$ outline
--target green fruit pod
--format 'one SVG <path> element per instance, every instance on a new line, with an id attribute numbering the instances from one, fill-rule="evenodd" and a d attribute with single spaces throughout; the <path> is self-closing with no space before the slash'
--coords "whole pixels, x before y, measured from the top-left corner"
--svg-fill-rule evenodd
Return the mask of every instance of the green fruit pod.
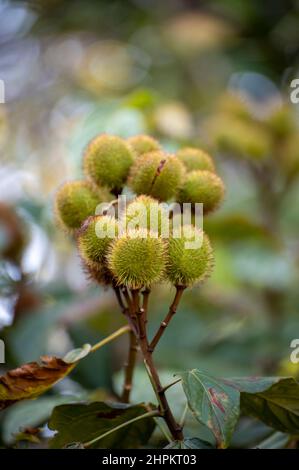
<path id="1" fill-rule="evenodd" d="M 194 285 L 192 284 L 203 282 L 210 274 L 212 270 L 214 261 L 213 252 L 210 242 L 206 234 L 201 230 L 191 225 L 186 225 L 182 227 L 182 232 L 180 237 L 176 238 L 171 237 L 168 241 L 167 252 L 167 258 L 166 275 L 168 279 L 173 285 L 187 287 Z"/>
<path id="2" fill-rule="evenodd" d="M 206 126 L 206 131 L 218 150 L 238 158 L 240 158 L 255 162 L 260 162 L 266 160 L 271 155 L 273 144 L 271 135 L 266 128 L 254 122 L 248 122 L 229 115 L 217 115 L 208 122 Z"/>
<path id="3" fill-rule="evenodd" d="M 79 231 L 77 238 L 78 249 L 84 263 L 92 267 L 99 268 L 106 263 L 106 256 L 108 252 L 108 248 L 114 238 L 115 239 L 118 235 L 118 223 L 116 219 L 106 215 L 95 216 L 88 218 Z"/>
<path id="4" fill-rule="evenodd" d="M 134 156 L 131 148 L 128 143 L 119 137 L 110 135 L 100 135 L 91 141 L 86 150 L 84 158 L 84 168 L 86 176 L 90 178 L 97 186 L 105 186 L 112 190 L 120 189 L 125 182 L 134 159 Z"/>
<path id="5" fill-rule="evenodd" d="M 153 151 L 157 151 L 161 150 L 161 148 L 159 142 L 153 138 L 149 136 L 145 135 L 135 135 L 137 136 L 130 137 L 127 141 L 131 147 L 136 157 L 137 157 L 145 153 L 148 153 Z"/>
<path id="6" fill-rule="evenodd" d="M 186 147 L 179 150 L 176 154 L 177 158 L 183 163 L 185 167 L 188 172 L 196 170 L 207 170 L 213 172 L 215 171 L 214 163 L 211 157 L 207 153 L 200 149 L 191 147 Z"/>
<path id="7" fill-rule="evenodd" d="M 125 225 L 128 230 L 145 229 L 149 230 L 153 233 L 156 233 L 160 236 L 162 232 L 167 234 L 167 224 L 169 227 L 169 214 L 160 202 L 150 196 L 144 195 L 140 195 L 127 205 L 125 216 Z"/>
<path id="8" fill-rule="evenodd" d="M 221 178 L 214 173 L 205 170 L 201 171 L 200 170 L 191 172 L 187 175 L 183 184 L 178 194 L 178 202 L 183 203 L 203 203 L 203 213 L 206 214 L 211 212 L 218 208 L 224 197 L 225 188 Z"/>
<path id="9" fill-rule="evenodd" d="M 109 284 L 112 280 L 112 275 L 107 266 L 107 262 L 106 257 L 108 253 L 108 249 L 111 243 L 118 235 L 118 224 L 117 220 L 109 216 L 97 216 L 89 217 L 78 232 L 77 237 L 77 242 L 78 250 L 84 265 L 85 270 L 90 276 L 93 279 L 100 283 Z"/>
<path id="10" fill-rule="evenodd" d="M 165 245 L 161 239 L 154 236 L 148 231 L 144 229 L 134 230 L 124 233 L 112 243 L 109 249 L 108 260 L 108 265 L 116 280 L 119 285 L 124 285 L 132 289 L 139 289 L 143 287 L 148 287 L 162 278 L 164 273 L 166 260 L 165 253 Z"/>
<path id="11" fill-rule="evenodd" d="M 149 195 L 161 201 L 166 201 L 171 199 L 175 196 L 178 189 L 182 182 L 185 170 L 183 165 L 178 158 L 172 155 L 167 155 L 162 152 L 156 151 L 141 155 L 140 157 L 136 159 L 131 169 L 128 184 L 137 195 L 144 194 Z"/>
<path id="12" fill-rule="evenodd" d="M 83 180 L 79 180 L 77 181 L 67 182 L 58 189 L 55 200 L 55 212 L 58 220 L 67 231 L 73 232 L 78 229 L 89 216 L 94 215 L 97 207 L 101 203 L 109 201 L 113 198 L 112 197 L 108 190 L 101 188 L 95 188 L 90 181 Z"/>

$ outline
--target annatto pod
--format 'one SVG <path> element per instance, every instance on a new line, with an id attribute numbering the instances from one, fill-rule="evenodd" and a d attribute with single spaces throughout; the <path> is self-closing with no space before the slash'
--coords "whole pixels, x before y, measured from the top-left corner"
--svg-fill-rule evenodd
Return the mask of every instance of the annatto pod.
<path id="1" fill-rule="evenodd" d="M 294 133 L 284 140 L 284 142 L 281 147 L 279 163 L 281 167 L 282 171 L 284 171 L 290 180 L 299 174 L 299 133 Z"/>
<path id="2" fill-rule="evenodd" d="M 125 285 L 132 289 L 137 289 L 148 286 L 162 278 L 164 272 L 166 259 L 165 254 L 165 244 L 161 239 L 156 237 L 148 231 L 144 229 L 127 231 L 112 243 L 109 249 L 108 260 L 108 265 L 116 280 L 119 285 Z"/>
<path id="3" fill-rule="evenodd" d="M 113 239 L 115 239 L 118 235 L 118 221 L 112 217 L 104 215 L 105 216 L 97 216 L 89 217 L 78 232 L 77 241 L 78 249 L 85 268 L 89 272 L 90 276 L 99 282 L 107 284 L 111 282 L 112 276 L 107 266 L 107 259 L 108 249 Z"/>
<path id="4" fill-rule="evenodd" d="M 150 196 L 145 195 L 141 195 L 136 198 L 131 202 L 128 205 L 126 209 L 125 220 L 126 228 L 131 229 L 140 229 L 140 228 L 149 230 L 152 232 L 157 232 L 160 236 L 163 228 L 167 229 L 167 224 L 169 225 L 168 213 L 161 203 L 155 199 Z"/>
<path id="5" fill-rule="evenodd" d="M 84 158 L 84 169 L 87 176 L 98 186 L 105 186 L 111 189 L 121 188 L 127 177 L 134 158 L 132 150 L 128 143 L 119 137 L 110 135 L 100 135 L 91 141 L 87 148 Z"/>
<path id="6" fill-rule="evenodd" d="M 178 158 L 172 155 L 167 155 L 162 152 L 156 151 L 148 153 L 142 155 L 136 159 L 131 169 L 129 180 L 129 185 L 137 195 L 142 194 L 147 194 L 161 201 L 166 201 L 174 197 L 182 181 L 185 169 L 183 165 Z"/>
<path id="7" fill-rule="evenodd" d="M 257 161 L 262 161 L 266 159 L 271 155 L 272 147 L 272 142 L 270 133 L 266 129 L 254 122 L 248 122 L 229 115 L 218 115 L 209 120 L 206 126 L 206 131 L 216 146 L 219 151 L 226 152 L 237 157 Z"/>
<path id="8" fill-rule="evenodd" d="M 79 229 L 82 224 L 89 216 L 94 215 L 97 205 L 111 200 L 112 196 L 107 189 L 99 188 L 94 187 L 91 182 L 84 180 L 79 180 L 77 181 L 68 182 L 61 186 L 57 192 L 55 202 L 55 209 L 57 217 L 65 229 L 72 231 Z"/>
<path id="9" fill-rule="evenodd" d="M 168 261 L 167 259 L 166 273 L 168 280 L 174 285 L 187 287 L 199 282 L 203 282 L 210 274 L 212 270 L 214 261 L 213 252 L 207 235 L 201 230 L 191 225 L 186 225 L 182 227 L 182 233 L 180 238 L 169 238 L 167 251 Z"/>
<path id="10" fill-rule="evenodd" d="M 156 151 L 161 149 L 159 142 L 153 138 L 149 136 L 145 135 L 137 135 L 128 139 L 127 141 L 132 148 L 135 155 L 137 157 L 145 153 L 151 152 L 152 151 Z"/>
<path id="11" fill-rule="evenodd" d="M 222 180 L 216 174 L 206 170 L 202 171 L 194 171 L 188 174 L 178 194 L 178 202 L 183 203 L 183 202 L 190 203 L 203 203 L 203 210 L 204 214 L 211 212 L 219 206 L 223 199 L 225 190 Z"/>
<path id="12" fill-rule="evenodd" d="M 214 172 L 215 171 L 215 167 L 212 159 L 207 153 L 200 149 L 191 147 L 186 147 L 179 150 L 176 155 L 179 159 L 184 165 L 187 171 L 200 170 L 206 170 Z"/>
<path id="13" fill-rule="evenodd" d="M 78 233 L 77 240 L 79 252 L 84 262 L 92 267 L 98 267 L 106 263 L 106 256 L 108 252 L 108 248 L 112 240 L 118 236 L 118 221 L 112 217 L 105 215 L 100 215 L 98 216 L 89 217 L 83 225 Z"/>
<path id="14" fill-rule="evenodd" d="M 271 114 L 266 118 L 266 123 L 271 131 L 279 138 L 283 137 L 287 137 L 292 135 L 292 133 L 296 133 L 296 119 L 295 121 L 293 110 L 291 106 L 285 104 L 281 106 L 275 108 Z"/>

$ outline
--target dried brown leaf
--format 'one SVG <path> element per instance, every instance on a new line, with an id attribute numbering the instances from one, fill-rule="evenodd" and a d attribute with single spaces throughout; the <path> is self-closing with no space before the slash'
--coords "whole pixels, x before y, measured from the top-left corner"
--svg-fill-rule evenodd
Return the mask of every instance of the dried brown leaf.
<path id="1" fill-rule="evenodd" d="M 75 364 L 68 364 L 59 358 L 51 356 L 42 356 L 40 359 L 40 363 L 34 362 L 28 363 L 8 372 L 4 375 L 0 377 L 0 410 L 1 410 L 21 400 L 34 398 L 43 393 L 57 382 L 63 378 L 74 368 Z"/>

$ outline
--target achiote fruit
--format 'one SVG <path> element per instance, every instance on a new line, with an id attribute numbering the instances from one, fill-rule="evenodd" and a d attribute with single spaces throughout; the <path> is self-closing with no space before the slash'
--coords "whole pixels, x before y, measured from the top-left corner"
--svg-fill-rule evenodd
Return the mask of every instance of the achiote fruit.
<path id="1" fill-rule="evenodd" d="M 210 274 L 213 266 L 213 252 L 208 237 L 199 229 L 191 225 L 186 225 L 182 227 L 182 235 L 178 238 L 171 237 L 168 241 L 168 247 L 167 254 L 168 258 L 166 271 L 167 277 L 171 283 L 177 286 L 182 286 L 187 287 L 193 285 L 194 283 L 201 282 Z"/>
<path id="2" fill-rule="evenodd" d="M 137 195 L 146 194 L 151 196 L 161 201 L 166 201 L 174 197 L 182 181 L 184 173 L 184 169 L 183 165 L 178 158 L 172 155 L 168 155 L 159 151 L 142 154 L 140 157 L 136 159 L 131 169 L 129 180 L 129 185 Z"/>
<path id="3" fill-rule="evenodd" d="M 153 138 L 149 136 L 145 135 L 137 135 L 128 139 L 128 143 L 132 148 L 134 152 L 135 156 L 139 156 L 145 153 L 147 153 L 153 151 L 160 150 L 161 148 L 159 143 Z"/>
<path id="4" fill-rule="evenodd" d="M 119 285 L 125 285 L 133 289 L 138 289 L 145 286 L 149 286 L 162 278 L 164 272 L 166 259 L 165 254 L 165 246 L 162 240 L 153 235 L 148 231 L 143 228 L 138 230 L 130 230 L 123 234 L 113 242 L 109 250 L 108 261 L 108 265 Z"/>
<path id="5" fill-rule="evenodd" d="M 184 165 L 187 171 L 200 170 L 208 170 L 213 172 L 215 171 L 215 167 L 212 159 L 207 153 L 200 149 L 191 147 L 186 147 L 179 150 L 176 154 L 179 159 Z"/>
<path id="6" fill-rule="evenodd" d="M 214 173 L 205 170 L 201 171 L 200 170 L 191 172 L 187 175 L 183 184 L 180 189 L 178 196 L 178 201 L 181 203 L 203 203 L 203 210 L 204 214 L 211 212 L 217 208 L 223 200 L 224 194 L 224 186 L 222 180 Z"/>
<path id="7" fill-rule="evenodd" d="M 111 200 L 112 197 L 108 190 L 101 188 L 95 188 L 89 181 L 83 180 L 79 180 L 77 181 L 67 182 L 57 191 L 55 203 L 56 214 L 63 227 L 70 231 L 73 231 L 80 228 L 85 219 L 94 214 L 98 204 Z"/>
<path id="8" fill-rule="evenodd" d="M 129 144 L 119 137 L 108 135 L 100 135 L 90 142 L 89 146 L 87 148 L 84 159 L 84 167 L 86 175 L 98 186 L 105 186 L 111 189 L 118 189 L 122 187 L 125 182 L 134 159 L 133 152 Z"/>

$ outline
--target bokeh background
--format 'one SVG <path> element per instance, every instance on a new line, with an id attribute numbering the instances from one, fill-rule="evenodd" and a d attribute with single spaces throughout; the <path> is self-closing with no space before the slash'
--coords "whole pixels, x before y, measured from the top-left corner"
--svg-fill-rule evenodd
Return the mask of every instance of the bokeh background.
<path id="1" fill-rule="evenodd" d="M 299 368 L 290 362 L 290 342 L 299 335 L 299 243 L 298 238 L 299 216 L 299 163 L 298 106 L 290 102 L 291 80 L 299 75 L 299 2 L 294 0 L 214 0 L 208 1 L 184 0 L 47 0 L 17 1 L 0 0 L 0 78 L 5 82 L 5 103 L 0 106 L 0 336 L 6 342 L 6 363 L 0 366 L 2 372 L 47 353 L 60 356 L 73 347 L 95 342 L 124 323 L 111 292 L 92 284 L 85 277 L 73 242 L 56 225 L 52 207 L 55 191 L 62 182 L 82 176 L 81 156 L 88 141 L 98 133 L 106 132 L 126 137 L 146 132 L 160 139 L 166 150 L 173 151 L 184 145 L 197 145 L 211 152 L 227 188 L 225 202 L 218 212 L 206 218 L 205 227 L 213 242 L 216 260 L 214 273 L 208 282 L 185 293 L 180 309 L 157 350 L 157 362 L 167 383 L 175 371 L 196 367 L 221 376 L 240 376 L 265 374 L 299 375 Z M 21 427 L 42 425 L 57 404 L 92 396 L 106 397 L 120 387 L 127 341 L 123 339 L 84 360 L 73 374 L 38 401 L 20 403 L 0 415 L 1 444 L 12 445 Z M 154 287 L 151 303 L 150 328 L 153 332 L 167 309 L 174 292 L 169 286 Z M 268 429 L 250 420 L 243 420 L 235 438 L 235 447 L 249 445 L 257 435 L 267 435 Z M 136 376 L 135 400 L 153 399 L 141 364 Z M 180 389 L 175 386 L 171 392 L 178 408 L 185 405 Z"/>

